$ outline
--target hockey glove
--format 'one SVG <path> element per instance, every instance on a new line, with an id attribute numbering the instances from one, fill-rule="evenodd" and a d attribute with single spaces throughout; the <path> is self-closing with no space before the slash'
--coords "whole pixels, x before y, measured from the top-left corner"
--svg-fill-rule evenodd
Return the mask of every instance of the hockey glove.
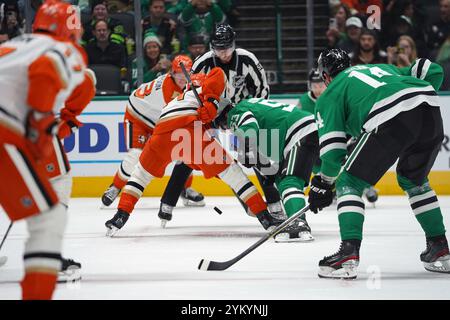
<path id="1" fill-rule="evenodd" d="M 310 188 L 308 201 L 310 205 L 310 210 L 315 213 L 330 205 L 333 200 L 333 190 L 335 186 L 334 184 L 330 184 L 322 180 L 321 176 L 315 175 L 311 181 L 311 186 Z"/>
<path id="2" fill-rule="evenodd" d="M 201 121 L 205 124 L 212 122 L 215 118 L 216 117 L 219 106 L 219 97 L 218 97 L 214 95 L 205 95 L 203 105 L 198 108 L 198 114 Z"/>
<path id="3" fill-rule="evenodd" d="M 76 131 L 83 125 L 69 109 L 63 108 L 60 112 L 60 119 L 63 121 L 60 121 L 58 128 L 58 137 L 59 139 L 63 139 L 69 136 Z"/>
<path id="4" fill-rule="evenodd" d="M 27 117 L 26 137 L 30 148 L 36 159 L 44 159 L 50 155 L 52 150 L 52 138 L 56 135 L 58 126 L 58 121 L 52 112 L 45 113 L 41 113 L 36 111 L 30 111 Z"/>

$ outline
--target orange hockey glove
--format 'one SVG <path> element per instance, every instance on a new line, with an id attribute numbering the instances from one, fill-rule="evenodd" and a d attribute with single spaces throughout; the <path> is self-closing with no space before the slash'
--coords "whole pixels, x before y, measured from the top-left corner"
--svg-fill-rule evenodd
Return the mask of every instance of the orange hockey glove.
<path id="1" fill-rule="evenodd" d="M 204 100 L 202 106 L 198 108 L 198 114 L 201 121 L 205 124 L 212 122 L 215 118 L 217 114 L 217 111 L 219 107 L 219 97 L 215 95 L 211 94 L 204 96 Z"/>
<path id="2" fill-rule="evenodd" d="M 52 140 L 56 133 L 58 125 L 58 121 L 55 116 L 52 112 L 45 113 L 41 113 L 36 111 L 30 111 L 27 117 L 27 121 L 26 134 L 28 144 L 30 148 L 36 159 L 44 159 L 50 155 L 53 147 L 52 144 Z"/>
<path id="3" fill-rule="evenodd" d="M 58 137 L 59 139 L 63 139 L 69 136 L 76 131 L 83 125 L 76 117 L 75 114 L 66 108 L 62 108 L 60 112 L 60 117 L 61 121 L 58 127 Z"/>

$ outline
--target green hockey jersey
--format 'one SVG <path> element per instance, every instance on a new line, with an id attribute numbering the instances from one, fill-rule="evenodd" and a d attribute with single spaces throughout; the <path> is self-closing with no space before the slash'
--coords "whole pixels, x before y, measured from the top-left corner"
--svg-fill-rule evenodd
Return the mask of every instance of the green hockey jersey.
<path id="1" fill-rule="evenodd" d="M 320 145 L 320 157 L 322 161 L 321 174 L 333 179 L 337 177 L 340 171 L 342 162 L 347 152 L 347 135 L 358 138 L 362 132 L 370 132 L 402 112 L 410 110 L 425 102 L 432 107 L 439 107 L 439 103 L 436 90 L 440 87 L 443 79 L 443 72 L 440 66 L 425 59 L 418 59 L 410 67 L 402 68 L 387 64 L 367 65 L 359 65 L 348 68 L 337 75 L 317 101 L 315 112 L 316 119 L 319 131 Z"/>
<path id="2" fill-rule="evenodd" d="M 258 151 L 275 162 L 281 162 L 293 146 L 305 136 L 317 130 L 317 128 L 313 114 L 299 109 L 293 104 L 283 104 L 275 101 L 267 100 L 260 98 L 244 99 L 228 112 L 228 127 L 238 136 L 246 136 L 256 138 L 258 146 Z"/>
<path id="3" fill-rule="evenodd" d="M 299 106 L 301 110 L 304 110 L 313 114 L 315 113 L 315 108 L 316 100 L 317 100 L 313 95 L 311 91 L 306 92 L 308 93 L 303 94 L 300 98 L 299 102 Z"/>

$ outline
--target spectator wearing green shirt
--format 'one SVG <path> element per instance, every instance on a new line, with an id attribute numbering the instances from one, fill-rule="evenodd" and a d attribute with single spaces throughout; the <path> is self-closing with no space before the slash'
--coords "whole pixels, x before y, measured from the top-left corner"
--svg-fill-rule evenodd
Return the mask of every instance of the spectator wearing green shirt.
<path id="1" fill-rule="evenodd" d="M 179 17 L 179 19 L 185 28 L 187 33 L 182 46 L 185 50 L 190 38 L 195 35 L 204 35 L 206 42 L 209 42 L 209 38 L 213 30 L 215 24 L 223 23 L 226 19 L 226 16 L 220 6 L 211 0 L 191 0 L 184 8 Z"/>
<path id="2" fill-rule="evenodd" d="M 153 80 L 162 74 L 166 73 L 169 70 L 171 63 L 165 54 L 161 54 L 161 49 L 162 45 L 157 35 L 153 33 L 150 33 L 145 36 L 144 42 L 143 40 L 144 57 L 143 82 L 149 82 Z M 134 87 L 137 87 L 137 76 L 138 72 L 137 67 L 137 63 L 136 58 L 132 64 L 132 83 Z"/>

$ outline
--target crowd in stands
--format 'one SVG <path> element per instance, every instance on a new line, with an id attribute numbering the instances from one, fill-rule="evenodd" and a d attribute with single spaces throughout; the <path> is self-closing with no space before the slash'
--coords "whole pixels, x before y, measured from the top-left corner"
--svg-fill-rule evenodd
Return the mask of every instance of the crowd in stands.
<path id="1" fill-rule="evenodd" d="M 234 25 L 237 20 L 236 0 L 141 0 L 141 6 L 142 48 L 136 48 L 135 36 L 134 0 L 69 0 L 80 8 L 84 33 L 82 39 L 82 44 L 85 48 L 89 59 L 89 64 L 94 66 L 103 65 L 113 66 L 119 70 L 121 80 L 123 85 L 121 93 L 126 94 L 137 85 L 137 65 L 136 56 L 137 50 L 141 50 L 144 60 L 143 80 L 147 82 L 168 71 L 173 57 L 178 54 L 183 53 L 188 55 L 193 59 L 202 54 L 209 48 L 209 38 L 215 24 L 226 22 Z M 0 44 L 25 32 L 25 0 L 0 0 Z M 31 0 L 31 13 L 32 17 L 43 0 Z"/>
<path id="2" fill-rule="evenodd" d="M 424 0 L 346 0 L 338 1 L 330 0 L 331 15 L 329 28 L 326 33 L 329 48 L 340 48 L 348 52 L 352 60 L 353 65 L 363 64 L 386 63 L 393 64 L 399 67 L 409 66 L 418 57 L 424 57 L 439 63 L 443 67 L 446 77 L 440 90 L 450 90 L 450 0 L 438 0 L 434 1 Z M 434 3 L 438 4 L 438 11 L 434 12 L 428 8 Z"/>
<path id="3" fill-rule="evenodd" d="M 136 52 L 140 49 L 144 58 L 143 81 L 147 82 L 168 71 L 172 58 L 179 53 L 187 54 L 194 59 L 209 49 L 209 38 L 215 24 L 226 21 L 235 27 L 239 13 L 237 9 L 237 0 L 141 0 L 142 22 L 142 48 L 136 48 L 135 39 L 134 0 L 70 0 L 73 4 L 78 5 L 81 11 L 84 32 L 83 37 L 83 45 L 86 49 L 90 65 L 109 65 L 117 68 L 122 84 L 122 94 L 126 94 L 137 85 L 137 71 Z M 441 64 L 445 71 L 446 76 L 441 90 L 450 90 L 450 0 L 329 0 L 331 19 L 326 35 L 329 48 L 340 48 L 348 52 L 352 60 L 352 64 L 389 63 L 401 67 L 410 65 L 417 57 L 426 57 Z M 25 0 L 0 0 L 0 43 L 22 34 L 25 29 Z M 43 0 L 31 0 L 31 12 L 32 16 Z M 433 2 L 437 10 L 428 10 Z"/>

